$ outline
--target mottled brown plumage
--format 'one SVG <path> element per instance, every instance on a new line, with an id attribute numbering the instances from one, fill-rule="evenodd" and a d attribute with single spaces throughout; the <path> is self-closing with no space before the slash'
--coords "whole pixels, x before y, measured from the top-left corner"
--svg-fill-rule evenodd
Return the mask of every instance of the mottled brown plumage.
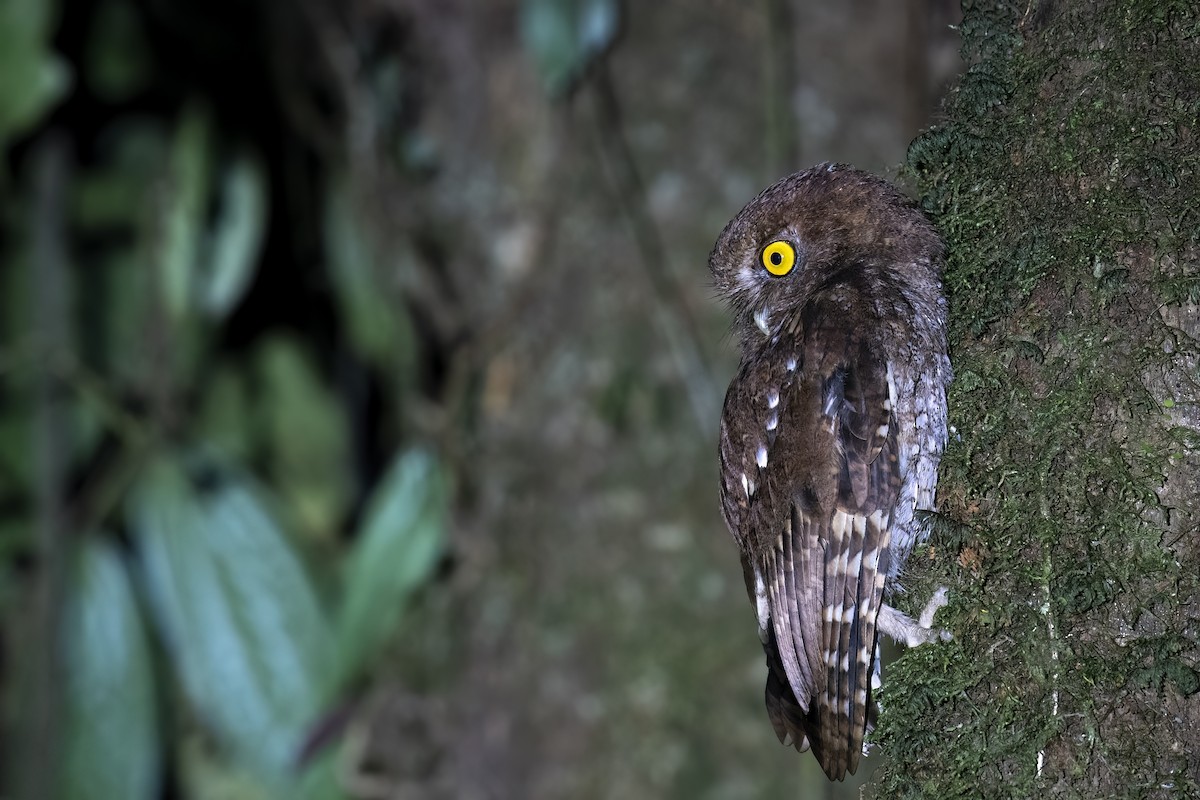
<path id="1" fill-rule="evenodd" d="M 720 430 L 721 500 L 723 514 L 741 554 L 748 592 L 755 605 L 768 666 L 766 705 L 778 737 L 801 751 L 810 747 L 831 779 L 855 772 L 871 720 L 873 679 L 878 677 L 878 630 L 913 645 L 933 637 L 922 626 L 884 605 L 884 596 L 923 529 L 913 512 L 933 507 L 937 463 L 946 439 L 945 388 L 950 379 L 940 275 L 944 256 L 940 237 L 918 208 L 883 180 L 841 165 L 822 165 L 782 180 L 751 201 L 723 230 L 709 258 L 715 285 L 732 310 L 742 349 L 742 363 L 726 394 Z"/>

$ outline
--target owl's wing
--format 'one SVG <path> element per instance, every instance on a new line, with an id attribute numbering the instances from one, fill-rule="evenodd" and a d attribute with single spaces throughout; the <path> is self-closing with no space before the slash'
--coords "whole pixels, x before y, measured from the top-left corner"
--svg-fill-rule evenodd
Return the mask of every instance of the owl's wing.
<path id="1" fill-rule="evenodd" d="M 721 500 L 723 516 L 741 552 L 747 592 L 757 610 L 760 633 L 769 670 L 766 698 L 767 708 L 779 739 L 802 750 L 808 748 L 804 722 L 811 700 L 824 685 L 820 613 L 823 597 L 812 589 L 821 585 L 824 565 L 814 549 L 792 545 L 797 523 L 788 476 L 789 449 L 800 449 L 798 431 L 790 424 L 781 424 L 781 416 L 797 401 L 791 397 L 798 364 L 798 354 L 789 351 L 744 361 L 725 398 L 720 433 Z M 813 453 L 800 454 L 807 464 Z M 786 437 L 779 434 L 791 428 Z"/>
<path id="2" fill-rule="evenodd" d="M 832 289 L 810 302 L 801 313 L 797 333 L 798 375 L 783 405 L 778 434 L 771 449 L 766 482 L 772 497 L 790 499 L 790 511 L 777 539 L 764 555 L 774 641 L 790 687 L 806 714 L 804 734 L 829 777 L 837 780 L 856 770 L 867 725 L 877 635 L 876 626 L 887 570 L 890 518 L 897 499 L 900 481 L 894 420 L 895 392 L 893 373 L 885 357 L 871 346 L 863 330 L 852 326 L 854 297 Z"/>

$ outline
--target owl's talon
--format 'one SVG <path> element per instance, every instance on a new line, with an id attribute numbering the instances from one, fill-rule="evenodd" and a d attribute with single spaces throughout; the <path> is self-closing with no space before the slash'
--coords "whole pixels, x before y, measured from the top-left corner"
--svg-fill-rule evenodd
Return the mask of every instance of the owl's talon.
<path id="1" fill-rule="evenodd" d="M 933 628 L 933 622 L 936 612 L 947 605 L 948 601 L 948 588 L 943 586 L 937 589 L 922 611 L 919 617 L 918 623 L 922 628 L 929 629 Z M 948 633 L 943 631 L 946 637 L 950 637 Z M 944 640 L 949 640 L 949 638 L 944 638 Z"/>
<path id="2" fill-rule="evenodd" d="M 878 615 L 877 623 L 879 630 L 894 640 L 910 648 L 934 641 L 950 641 L 954 638 L 947 630 L 933 628 L 933 621 L 936 611 L 948 604 L 948 590 L 941 586 L 933 595 L 916 620 L 885 604 Z"/>

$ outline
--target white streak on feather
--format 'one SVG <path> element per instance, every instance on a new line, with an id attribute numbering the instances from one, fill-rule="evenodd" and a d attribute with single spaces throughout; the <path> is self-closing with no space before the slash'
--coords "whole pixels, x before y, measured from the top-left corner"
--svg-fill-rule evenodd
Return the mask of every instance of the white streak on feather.
<path id="1" fill-rule="evenodd" d="M 766 587 L 761 571 L 756 566 L 754 570 L 755 582 L 755 597 L 760 639 L 765 643 L 769 640 L 770 620 L 770 613 Z"/>
<path id="2" fill-rule="evenodd" d="M 887 362 L 886 375 L 888 391 L 888 397 L 885 401 L 884 408 L 890 411 L 896 407 L 896 386 L 893 365 L 891 361 Z"/>
<path id="3" fill-rule="evenodd" d="M 871 572 L 875 572 L 878 568 L 878 564 L 880 553 L 879 548 L 874 548 L 860 557 L 866 571 Z"/>
<path id="4" fill-rule="evenodd" d="M 753 317 L 755 324 L 764 335 L 769 335 L 770 331 L 769 324 L 769 313 L 767 308 L 763 307 L 754 312 Z"/>
<path id="5" fill-rule="evenodd" d="M 838 399 L 835 393 L 832 391 L 826 394 L 822 410 L 823 415 L 832 417 L 834 415 L 835 409 Z"/>

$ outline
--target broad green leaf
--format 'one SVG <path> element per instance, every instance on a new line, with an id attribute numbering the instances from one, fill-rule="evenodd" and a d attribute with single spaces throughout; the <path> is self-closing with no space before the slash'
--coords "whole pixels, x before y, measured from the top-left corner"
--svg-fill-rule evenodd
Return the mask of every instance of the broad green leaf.
<path id="1" fill-rule="evenodd" d="M 339 668 L 336 673 L 341 681 L 349 680 L 373 657 L 394 631 L 409 597 L 428 577 L 442 549 L 447 517 L 449 486 L 444 469 L 434 454 L 415 448 L 400 454 L 372 496 L 346 565 L 343 600 L 337 622 Z"/>
<path id="2" fill-rule="evenodd" d="M 34 459 L 30 458 L 30 447 L 34 438 L 34 428 L 32 428 L 31 402 L 9 403 L 0 409 L 0 497 L 11 503 L 27 503 L 34 492 L 35 473 L 37 466 Z M 6 389 L 10 396 L 24 398 L 32 396 L 29 377 L 28 373 L 20 375 L 7 374 L 4 378 Z"/>
<path id="3" fill-rule="evenodd" d="M 267 212 L 267 194 L 262 167 L 258 159 L 248 154 L 240 154 L 223 173 L 220 191 L 220 211 L 211 234 L 208 256 L 207 274 L 202 275 L 204 282 L 202 300 L 205 310 L 218 318 L 227 315 L 241 298 L 252 279 L 264 237 Z"/>
<path id="4" fill-rule="evenodd" d="M 130 0 L 108 0 L 99 4 L 85 54 L 86 69 L 83 77 L 102 99 L 111 104 L 122 103 L 144 88 L 151 77 L 152 63 L 141 21 Z"/>
<path id="5" fill-rule="evenodd" d="M 259 388 L 256 408 L 258 432 L 263 436 L 271 482 L 289 510 L 300 532 L 309 537 L 328 538 L 334 534 L 348 507 L 351 489 L 348 448 L 349 426 L 344 409 L 322 379 L 308 355 L 294 338 L 278 336 L 265 340 L 256 351 L 255 362 Z"/>
<path id="6" fill-rule="evenodd" d="M 317 756 L 314 762 L 306 768 L 300 782 L 298 793 L 298 800 L 342 800 L 347 797 L 343 784 L 342 774 L 344 770 L 339 763 L 339 750 L 335 747 L 331 747 Z"/>
<path id="7" fill-rule="evenodd" d="M 384 269 L 368 230 L 355 210 L 353 200 L 344 182 L 336 184 L 329 193 L 324 222 L 324 236 L 329 248 L 331 276 L 342 321 L 356 350 L 367 359 L 390 374 L 407 372 L 415 360 L 415 342 L 409 319 L 396 285 L 403 260 L 409 257 L 402 247 L 393 248 L 395 262 L 389 271 Z"/>
<path id="8" fill-rule="evenodd" d="M 84 538 L 70 585 L 63 623 L 66 688 L 66 753 L 63 798 L 157 798 L 162 764 L 156 705 L 156 691 L 150 651 L 140 611 L 122 559 L 111 546 L 95 536 Z"/>
<path id="9" fill-rule="evenodd" d="M 165 457 L 151 466 L 136 489 L 131 507 L 131 522 L 142 558 L 153 613 L 191 708 L 240 762 L 283 787 L 306 730 L 319 714 L 329 682 L 332 638 L 311 585 L 296 554 L 257 493 L 240 476 L 221 472 L 204 475 L 204 489 L 194 484 L 179 461 Z"/>
<path id="10" fill-rule="evenodd" d="M 7 373 L 24 360 L 31 363 L 33 350 L 29 337 L 35 318 L 31 300 L 33 293 L 30 241 L 34 213 L 27 203 L 15 204 L 7 210 L 11 212 L 0 222 L 10 234 L 5 241 L 4 269 L 0 269 L 0 353 L 6 363 L 3 374 Z"/>
<path id="11" fill-rule="evenodd" d="M 329 748 L 283 789 L 269 785 L 259 777 L 224 758 L 199 736 L 191 735 L 183 738 L 176 752 L 177 778 L 181 796 L 193 800 L 343 800 L 347 797 L 341 789 L 337 768 L 338 751 L 334 747 Z"/>
<path id="12" fill-rule="evenodd" d="M 169 190 L 163 210 L 163 243 L 159 259 L 162 289 L 166 306 L 173 320 L 180 321 L 190 308 L 203 231 L 204 213 L 209 195 L 209 173 L 211 168 L 212 126 L 209 112 L 198 102 L 185 106 L 177 126 L 171 147 Z"/>
<path id="13" fill-rule="evenodd" d="M 619 9 L 615 0 L 523 0 L 520 13 L 520 31 L 524 47 L 532 58 L 548 94 L 558 96 L 568 91 L 592 62 L 606 51 L 618 33 Z"/>
<path id="14" fill-rule="evenodd" d="M 11 604 L 22 600 L 21 591 L 24 576 L 19 573 L 19 557 L 33 549 L 33 532 L 27 518 L 23 516 L 0 516 L 0 615 L 9 618 Z"/>
<path id="15" fill-rule="evenodd" d="M 48 47 L 56 22 L 56 4 L 42 0 L 4 0 L 0 5 L 0 153 L 4 150 L 9 139 L 30 129 L 67 91 L 72 81 L 68 64 Z"/>
<path id="16" fill-rule="evenodd" d="M 273 787 L 245 766 L 233 763 L 200 735 L 193 731 L 185 733 L 178 739 L 174 760 L 177 770 L 177 783 L 181 796 L 190 800 L 277 800 L 283 800 L 281 788 L 277 785 Z M 290 786 L 285 789 L 291 794 L 292 790 Z"/>
<path id="17" fill-rule="evenodd" d="M 89 169 L 76 177 L 72 185 L 74 208 L 74 215 L 80 226 L 89 232 L 107 229 L 131 229 L 139 216 L 145 209 L 144 202 L 146 198 L 145 176 L 135 176 L 115 165 Z"/>
<path id="18" fill-rule="evenodd" d="M 251 411 L 252 405 L 246 371 L 235 367 L 230 362 L 224 361 L 217 364 L 203 388 L 197 420 L 198 430 L 206 445 L 215 449 L 221 456 L 239 460 L 247 460 L 252 454 L 255 426 Z"/>
<path id="19" fill-rule="evenodd" d="M 72 183 L 73 216 L 75 221 L 89 233 L 122 234 L 131 231 L 149 239 L 160 232 L 156 215 L 163 193 L 155 189 L 162 186 L 170 143 L 164 130 L 168 130 L 159 120 L 140 117 L 119 117 L 98 133 L 97 152 L 98 162 L 77 174 Z M 130 243 L 130 249 L 135 249 L 139 243 Z"/>
<path id="20" fill-rule="evenodd" d="M 88 300 L 102 304 L 103 313 L 96 314 L 95 332 L 86 346 L 100 350 L 94 361 L 115 385 L 146 385 L 154 374 L 156 353 L 145 345 L 147 329 L 152 318 L 154 297 L 154 282 L 143 260 L 131 249 L 118 250 L 104 257 L 98 257 L 92 277 L 93 285 Z"/>

